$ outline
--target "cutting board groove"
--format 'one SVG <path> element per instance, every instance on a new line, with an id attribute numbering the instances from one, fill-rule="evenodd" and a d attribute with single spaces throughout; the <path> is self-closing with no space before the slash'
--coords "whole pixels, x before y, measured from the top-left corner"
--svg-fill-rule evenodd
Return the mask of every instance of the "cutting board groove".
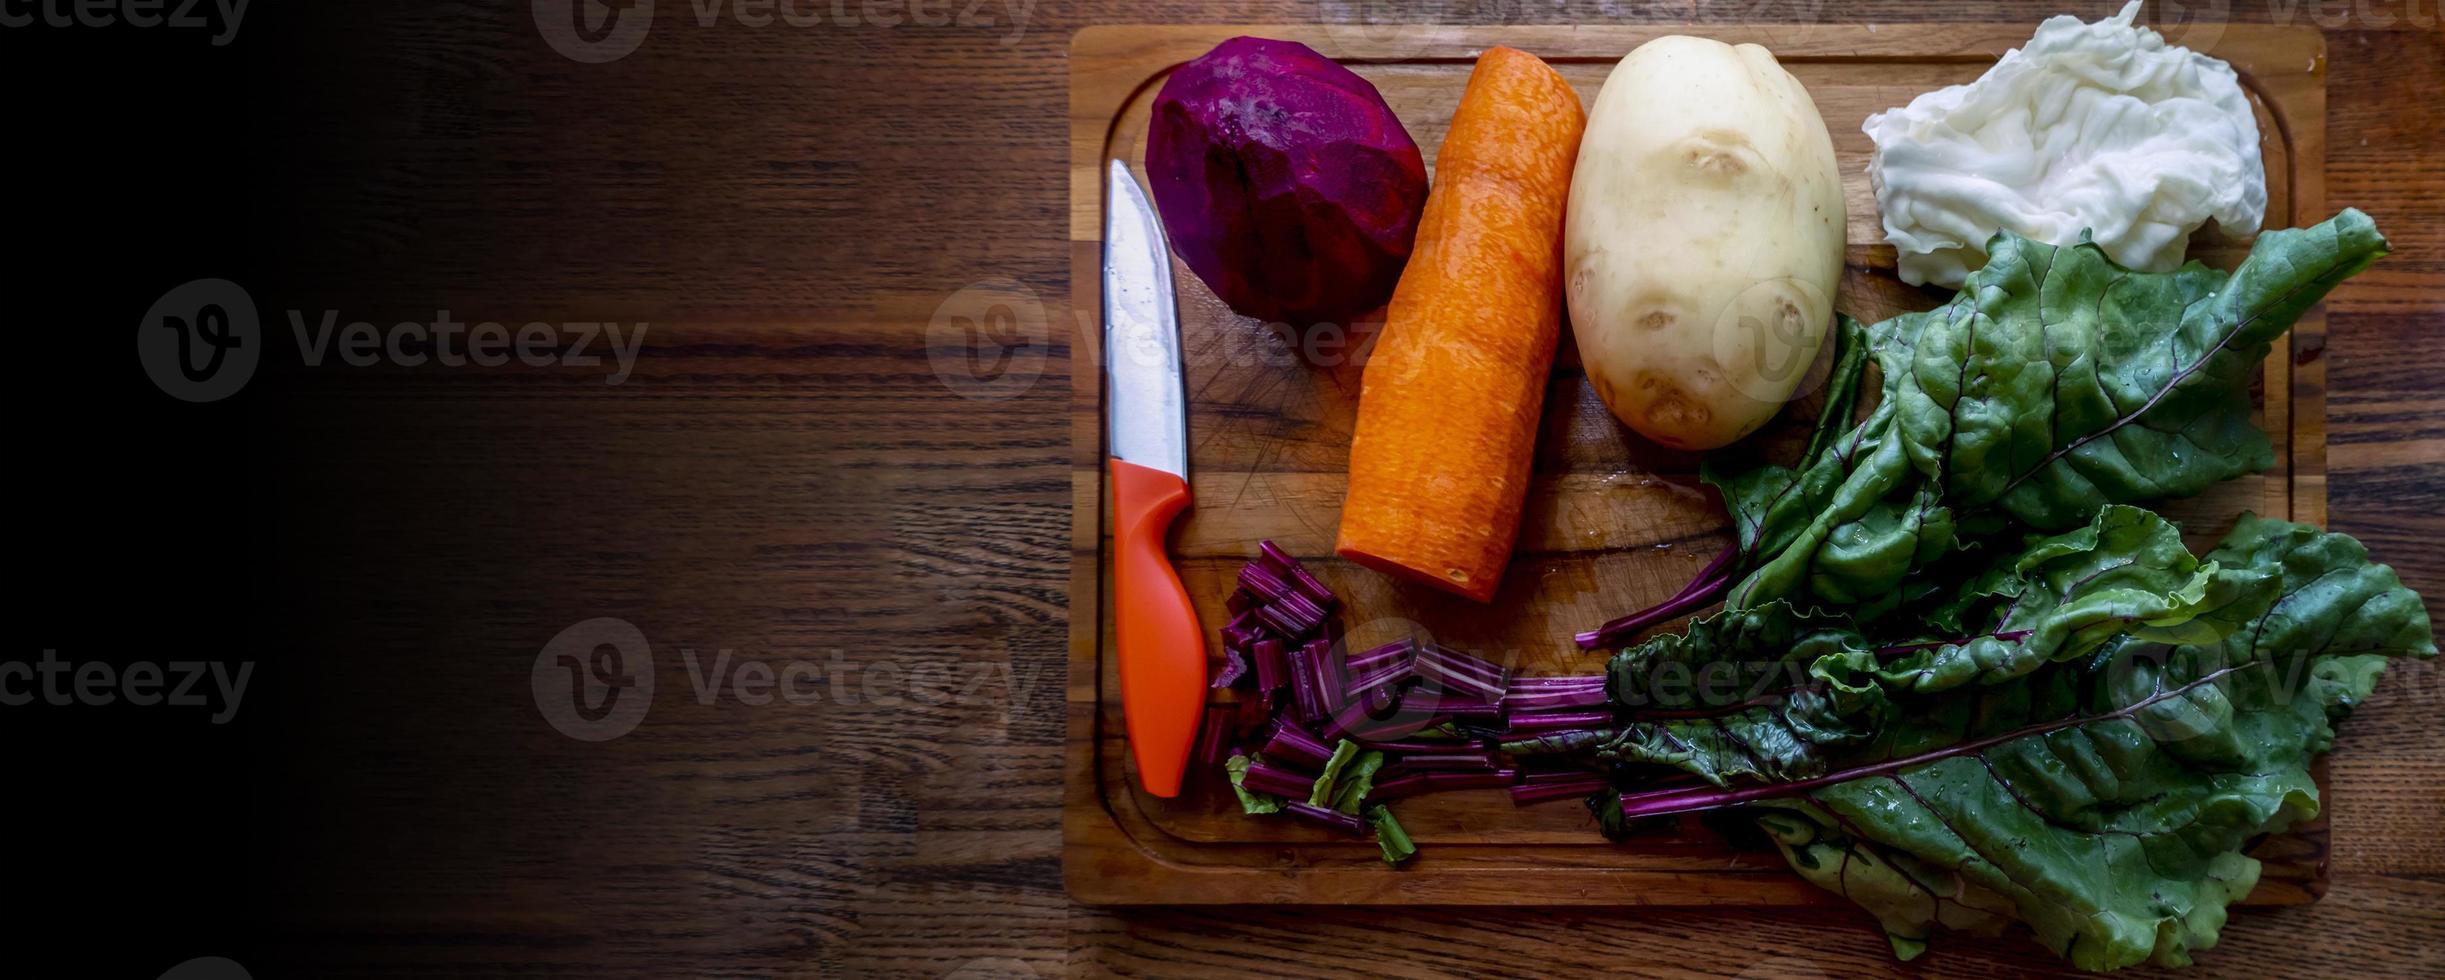
<path id="1" fill-rule="evenodd" d="M 1568 801 L 1515 810 L 1500 791 L 1439 794 L 1395 806 L 1423 853 L 1400 871 L 1382 866 L 1372 844 L 1335 838 L 1295 822 L 1242 817 L 1215 773 L 1193 773 L 1178 800 L 1146 797 L 1127 768 L 1112 648 L 1098 317 L 1103 166 L 1116 157 L 1139 169 L 1150 100 L 1167 71 L 1240 33 L 1300 41 L 1343 61 L 1378 86 L 1431 161 L 1476 53 L 1501 43 L 1548 58 L 1590 102 L 1614 60 L 1648 38 L 1682 32 L 1766 44 L 1809 88 L 1832 133 L 1845 180 L 1850 243 L 1839 308 L 1866 321 L 1936 305 L 1943 296 L 1894 281 L 1864 169 L 1870 147 L 1860 120 L 1935 87 L 1969 80 L 2029 34 L 2031 24 L 1535 27 L 1186 26 L 1086 28 L 1072 40 L 1071 63 L 1073 555 L 1064 827 L 1064 874 L 1073 896 L 1094 903 L 1797 904 L 1838 901 L 1795 877 L 1772 851 L 1736 846 L 1693 818 L 1618 845 L 1598 837 L 1583 809 Z M 1190 403 L 1192 513 L 1177 527 L 1171 550 L 1208 626 L 1219 624 L 1233 574 L 1269 538 L 1303 558 L 1343 599 L 1351 644 L 1417 634 L 1514 664 L 1525 673 L 1594 672 L 1602 657 L 1573 650 L 1570 633 L 1670 595 L 1730 537 L 1721 508 L 1695 479 L 1697 456 L 1646 444 L 1612 419 L 1589 388 L 1567 337 L 1549 386 L 1530 497 L 1514 560 L 1494 603 L 1483 606 L 1389 580 L 1331 557 L 1363 350 L 1372 328 L 1294 334 L 1233 315 L 1184 267 L 1176 267 Z M 2270 188 L 2269 227 L 2290 227 L 2324 219 L 2325 47 L 2316 29 L 2229 24 L 2210 36 L 2173 37 L 2234 64 L 2259 109 Z M 2166 507 L 2198 544 L 2215 538 L 2242 508 L 2323 523 L 2324 499 L 2323 315 L 2313 311 L 2264 367 L 2256 395 L 2280 461 L 2273 470 Z M 2324 818 L 2257 847 L 2266 869 L 2251 903 L 2291 905 L 2324 892 L 2328 832 Z M 1806 397 L 1763 435 L 1768 445 L 1791 444 L 1814 412 Z M 2247 246 L 2206 235 L 2192 255 L 2229 269 Z"/>

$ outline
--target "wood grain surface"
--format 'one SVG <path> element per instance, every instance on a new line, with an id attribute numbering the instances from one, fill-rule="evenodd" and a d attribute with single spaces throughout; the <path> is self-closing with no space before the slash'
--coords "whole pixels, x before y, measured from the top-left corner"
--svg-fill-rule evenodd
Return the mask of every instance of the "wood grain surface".
<path id="1" fill-rule="evenodd" d="M 275 305 L 364 317 L 651 321 L 645 352 L 625 385 L 604 386 L 601 368 L 299 373 L 274 379 L 294 398 L 261 428 L 327 450 L 296 462 L 277 503 L 302 531 L 277 542 L 331 599 L 284 627 L 300 647 L 332 651 L 309 715 L 345 719 L 347 744 L 305 747 L 312 776 L 267 787 L 266 832 L 317 860 L 281 870 L 284 903 L 266 913 L 301 975 L 1032 976 L 1082 974 L 1846 976 L 1888 974 L 2049 975 L 2062 968 L 2025 940 L 1942 939 L 1916 964 L 1896 965 L 1867 917 L 1845 909 L 1088 908 L 1065 895 L 1060 862 L 1072 500 L 1072 350 L 1069 43 L 1086 24 L 1378 21 L 1514 24 L 2027 22 L 2065 8 L 2095 18 L 2113 3 L 1644 3 L 1469 0 L 1193 3 L 961 3 L 936 27 L 826 5 L 815 27 L 755 26 L 664 2 L 640 51 L 608 64 L 579 64 L 544 46 L 527 5 L 311 5 L 299 18 L 376 43 L 302 50 L 290 85 L 266 90 L 266 175 L 300 203 L 263 223 L 328 230 L 291 238 Z M 2357 535 L 2425 595 L 2445 591 L 2445 114 L 2445 45 L 2432 3 L 2331 17 L 2315 5 L 2214 4 L 2240 20 L 2328 18 L 2326 200 L 2374 214 L 2397 253 L 2332 296 L 2324 345 L 2294 356 L 2326 364 L 2330 526 Z M 2396 669 L 2344 730 L 2332 762 L 2333 887 L 2318 904 L 2238 911 L 2198 976 L 2434 976 L 2445 970 L 2445 757 L 2438 669 Z M 650 715 L 625 738 L 580 743 L 543 723 L 528 690 L 537 651 L 562 628 L 598 615 L 630 620 L 653 642 L 658 690 Z M 820 702 L 763 704 L 694 685 L 725 649 L 731 659 L 824 665 Z M 2211 24 L 2176 31 L 2213 50 Z"/>
<path id="2" fill-rule="evenodd" d="M 1668 450 L 1631 434 L 1600 404 L 1567 338 L 1548 384 L 1527 510 L 1501 590 L 1483 606 L 1374 574 L 1332 554 L 1366 341 L 1382 323 L 1380 310 L 1347 327 L 1262 325 L 1233 313 L 1184 266 L 1176 267 L 1190 435 L 1189 472 L 1198 501 L 1173 535 L 1173 558 L 1206 624 L 1221 624 L 1236 572 L 1270 539 L 1304 561 L 1347 603 L 1340 620 L 1352 651 L 1403 638 L 1430 638 L 1530 674 L 1596 673 L 1605 655 L 1576 650 L 1571 634 L 1670 597 L 1708 556 L 1731 542 L 1729 520 L 1697 479 L 1700 454 Z M 1838 898 L 1793 876 L 1770 845 L 1735 848 L 1693 816 L 1619 844 L 1601 839 L 1585 809 L 1563 803 L 1518 809 L 1499 791 L 1440 794 L 1396 808 L 1424 856 L 1397 872 L 1382 865 L 1373 846 L 1290 822 L 1247 819 L 1217 767 L 1195 768 L 1176 800 L 1143 794 L 1127 764 L 1113 627 L 1102 383 L 1096 371 L 1073 371 L 1073 571 L 1064 871 L 1072 897 L 1101 904 L 1214 903 L 1757 905 L 1841 904 Z M 1078 32 L 1071 46 L 1073 309 L 1099 310 L 1103 182 L 1113 158 L 1141 171 L 1154 93 L 1172 67 L 1239 33 L 1304 42 L 1367 77 L 1433 161 L 1477 51 L 1503 43 L 1546 58 L 1590 104 L 1619 54 L 1659 35 L 1707 29 L 1695 26 L 1429 27 L 1362 38 L 1326 26 L 1103 26 Z M 2028 33 L 2024 25 L 1941 24 L 1868 29 L 1859 25 L 1727 25 L 1710 30 L 1722 41 L 1763 43 L 1804 83 L 1831 132 L 1848 202 L 1848 261 L 1836 307 L 1870 322 L 1937 304 L 1945 294 L 1898 284 L 1866 174 L 1865 117 L 1933 88 L 1970 81 Z M 2254 388 L 2278 465 L 2166 508 L 2204 551 L 2243 509 L 2316 522 L 2324 517 L 2324 360 L 2294 356 L 2324 343 L 2323 315 L 2313 310 L 2266 362 Z M 2229 24 L 2215 49 L 2239 74 L 2259 113 L 2272 228 L 2323 220 L 2324 41 L 2315 28 Z M 2251 905 L 2310 902 L 2326 888 L 2328 829 L 2322 818 L 2257 847 L 2263 871 Z M 1798 455 L 1819 404 L 1803 398 L 1753 439 L 1788 458 Z M 2244 244 L 2204 235 L 2192 254 L 2228 269 L 2242 259 Z M 1072 350 L 1095 352 L 1102 328 L 1096 317 L 1075 317 Z M 1219 637 L 1207 636 L 1208 658 L 1220 664 Z"/>

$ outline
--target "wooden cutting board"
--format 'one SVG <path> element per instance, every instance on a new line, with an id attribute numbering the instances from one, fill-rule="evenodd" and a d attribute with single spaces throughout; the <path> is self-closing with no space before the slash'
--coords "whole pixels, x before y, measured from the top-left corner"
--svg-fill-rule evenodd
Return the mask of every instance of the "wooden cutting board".
<path id="1" fill-rule="evenodd" d="M 1078 900 L 1094 903 L 1286 903 L 1763 905 L 1839 902 L 1793 875 L 1772 849 L 1731 842 L 1694 818 L 1623 844 L 1606 842 L 1574 801 L 1515 809 L 1500 790 L 1432 794 L 1394 806 L 1422 852 L 1401 870 L 1383 866 L 1372 843 L 1335 837 L 1292 821 L 1243 817 L 1217 772 L 1194 772 L 1179 799 L 1147 797 L 1128 770 L 1112 645 L 1098 315 L 1104 166 L 1117 157 L 1141 172 L 1150 102 L 1169 71 L 1226 38 L 1245 33 L 1304 42 L 1374 82 L 1432 162 L 1476 54 L 1499 43 L 1545 57 L 1591 102 L 1614 61 L 1647 39 L 1680 32 L 1766 45 L 1807 85 L 1832 134 L 1847 190 L 1850 250 L 1838 308 L 1867 321 L 1937 305 L 1945 296 L 1895 281 L 1864 169 L 1872 146 L 1859 129 L 1863 118 L 1937 87 L 1969 81 L 2033 31 L 2035 24 L 1920 25 L 1467 27 L 1250 26 L 1094 27 L 1071 43 L 1071 192 L 1074 518 L 1064 835 L 1065 881 Z M 1575 650 L 1570 634 L 1669 596 L 1730 538 L 1724 513 L 1695 477 L 1698 456 L 1647 444 L 1613 419 L 1589 388 L 1566 336 L 1547 395 L 1532 487 L 1513 562 L 1494 602 L 1485 606 L 1391 580 L 1331 557 L 1361 369 L 1355 356 L 1372 328 L 1287 334 L 1230 313 L 1186 267 L 1178 267 L 1195 506 L 1177 528 L 1171 551 L 1207 626 L 1220 625 L 1234 574 L 1270 538 L 1303 559 L 1346 602 L 1343 617 L 1353 649 L 1412 634 L 1513 664 L 1525 674 L 1597 672 L 1603 656 Z M 2170 38 L 2233 64 L 2260 111 L 2272 228 L 2323 220 L 2324 42 L 2314 28 L 2226 25 Z M 2263 367 L 2259 416 L 2278 447 L 2276 468 L 2165 508 L 2204 547 L 2243 509 L 2324 522 L 2323 316 L 2313 311 Z M 2250 903 L 2289 904 L 2314 900 L 2324 889 L 2328 835 L 2324 818 L 2254 849 L 2267 865 Z M 2194 241 L 2194 256 L 2230 269 L 2247 245 L 2210 238 Z M 1804 398 L 1763 437 L 1793 443 L 1817 407 Z"/>

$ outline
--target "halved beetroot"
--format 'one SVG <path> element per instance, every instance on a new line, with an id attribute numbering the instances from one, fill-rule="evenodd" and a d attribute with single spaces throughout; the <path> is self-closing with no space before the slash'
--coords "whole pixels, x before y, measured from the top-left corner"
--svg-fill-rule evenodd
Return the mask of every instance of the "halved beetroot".
<path id="1" fill-rule="evenodd" d="M 1420 150 L 1372 84 L 1300 43 L 1242 36 L 1228 40 L 1173 73 L 1156 97 L 1145 166 L 1174 251 L 1234 310 L 1259 319 L 1292 323 L 1345 322 L 1386 302 L 1409 255 L 1428 184 Z"/>

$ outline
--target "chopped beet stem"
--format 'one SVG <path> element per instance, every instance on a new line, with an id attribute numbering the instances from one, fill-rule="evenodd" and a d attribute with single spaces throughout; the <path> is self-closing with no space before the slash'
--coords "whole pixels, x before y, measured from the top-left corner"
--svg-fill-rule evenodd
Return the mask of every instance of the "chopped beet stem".
<path id="1" fill-rule="evenodd" d="M 1405 771 L 1492 771 L 1498 768 L 1494 755 L 1490 752 L 1445 751 L 1406 754 L 1399 756 L 1398 765 Z"/>
<path id="2" fill-rule="evenodd" d="M 1353 697 L 1376 692 L 1389 692 L 1415 677 L 1413 666 L 1405 662 L 1386 663 L 1365 673 L 1353 670 L 1345 689 Z"/>
<path id="3" fill-rule="evenodd" d="M 1414 717 L 1405 712 L 1384 720 L 1371 720 L 1361 727 L 1347 731 L 1346 736 L 1363 745 L 1372 739 L 1386 741 L 1404 738 L 1454 721 L 1452 716 L 1439 714 Z"/>
<path id="4" fill-rule="evenodd" d="M 1260 564 L 1250 564 L 1242 568 L 1237 578 L 1238 584 L 1256 595 L 1267 603 L 1278 603 L 1292 593 L 1288 585 L 1279 575 Z"/>
<path id="5" fill-rule="evenodd" d="M 1488 772 L 1428 772 L 1425 776 L 1429 789 L 1434 791 L 1481 788 L 1500 788 L 1512 786 L 1518 782 L 1518 771 L 1510 769 Z"/>
<path id="6" fill-rule="evenodd" d="M 1653 625 L 1679 616 L 1712 603 L 1732 584 L 1731 563 L 1739 549 L 1736 544 L 1726 548 L 1707 563 L 1693 580 L 1671 599 L 1607 623 L 1595 630 L 1577 634 L 1574 639 L 1582 649 L 1595 649 L 1613 644 Z"/>
<path id="7" fill-rule="evenodd" d="M 1209 705 L 1201 722 L 1195 757 L 1200 765 L 1209 767 L 1220 765 L 1225 757 L 1224 748 L 1228 743 L 1235 720 L 1233 706 L 1225 705 Z"/>
<path id="8" fill-rule="evenodd" d="M 1366 797 L 1369 802 L 1385 802 L 1432 790 L 1425 773 L 1412 773 L 1387 779 L 1379 779 L 1373 786 Z"/>
<path id="9" fill-rule="evenodd" d="M 1279 575 L 1286 574 L 1292 569 L 1298 567 L 1297 561 L 1270 539 L 1260 541 L 1259 547 L 1260 555 L 1258 560 L 1266 569 Z"/>
<path id="10" fill-rule="evenodd" d="M 1404 639 L 1385 644 L 1351 656 L 1348 661 L 1353 670 L 1371 669 L 1382 663 L 1406 661 L 1414 657 L 1416 644 L 1414 640 Z"/>
<path id="11" fill-rule="evenodd" d="M 1362 748 L 1396 754 L 1433 753 L 1467 751 L 1482 744 L 1473 741 L 1453 739 L 1418 739 L 1387 740 L 1355 739 Z"/>
<path id="12" fill-rule="evenodd" d="M 1301 720 L 1312 722 L 1327 717 L 1331 713 L 1324 705 L 1321 693 L 1316 688 L 1317 674 L 1310 661 L 1312 657 L 1311 648 L 1305 646 L 1286 649 L 1285 656 L 1289 666 L 1294 708 Z"/>
<path id="13" fill-rule="evenodd" d="M 1503 710 L 1499 704 L 1464 695 L 1445 695 L 1421 690 L 1412 692 L 1403 698 L 1403 704 L 1416 714 L 1487 720 L 1499 718 Z"/>
<path id="14" fill-rule="evenodd" d="M 1277 690 L 1289 682 L 1288 665 L 1282 640 L 1268 638 L 1257 641 L 1251 648 L 1251 655 L 1257 676 L 1259 690 L 1268 692 Z"/>
<path id="15" fill-rule="evenodd" d="M 1329 737 L 1356 739 L 1359 735 L 1374 731 L 1380 724 L 1375 715 L 1384 712 L 1392 706 L 1389 701 L 1377 702 L 1368 697 L 1358 697 L 1350 700 L 1335 711 L 1324 726 L 1325 732 Z"/>
<path id="16" fill-rule="evenodd" d="M 1573 638 L 1582 649 L 1597 649 L 1617 643 L 1653 626 L 1712 604 L 1731 583 L 1727 577 L 1706 582 L 1704 587 L 1660 604 L 1608 623 L 1596 630 L 1578 634 Z"/>
<path id="17" fill-rule="evenodd" d="M 1463 672 L 1483 679 L 1498 687 L 1508 686 L 1509 671 L 1484 659 L 1432 643 L 1421 645 L 1420 657 L 1432 659 L 1458 672 Z"/>
<path id="18" fill-rule="evenodd" d="M 1301 637 L 1313 631 L 1317 623 L 1301 616 L 1295 608 L 1286 603 L 1277 602 L 1260 606 L 1256 611 L 1263 624 L 1283 636 L 1291 638 Z"/>
<path id="19" fill-rule="evenodd" d="M 1524 772 L 1521 778 L 1522 785 L 1540 785 L 1581 781 L 1592 778 L 1603 779 L 1603 774 L 1586 769 L 1574 768 Z"/>
<path id="20" fill-rule="evenodd" d="M 1608 696 L 1604 688 L 1600 685 L 1586 688 L 1558 688 L 1524 691 L 1515 687 L 1504 699 L 1504 708 L 1514 713 L 1600 707 L 1608 703 Z"/>
<path id="21" fill-rule="evenodd" d="M 1312 684 L 1321 710 L 1328 714 L 1341 710 L 1346 700 L 1346 679 L 1343 675 L 1341 656 L 1329 638 L 1320 638 L 1307 643 L 1305 661 L 1307 667 L 1313 674 Z"/>
<path id="22" fill-rule="evenodd" d="M 1564 690 L 1588 687 L 1602 688 L 1607 683 L 1607 676 L 1603 674 L 1584 675 L 1518 676 L 1511 679 L 1510 690 L 1517 693 L 1551 690 Z"/>
<path id="23" fill-rule="evenodd" d="M 1367 826 L 1358 816 L 1300 802 L 1286 802 L 1283 807 L 1283 811 L 1308 822 L 1356 836 L 1364 834 Z"/>
<path id="24" fill-rule="evenodd" d="M 1315 777 L 1297 773 L 1279 766 L 1271 759 L 1252 759 L 1242 776 L 1242 787 L 1295 799 L 1304 799 L 1312 790 Z"/>
<path id="25" fill-rule="evenodd" d="M 1614 720 L 1609 710 L 1584 710 L 1510 715 L 1508 721 L 1510 734 L 1519 735 L 1603 726 Z"/>
<path id="26" fill-rule="evenodd" d="M 1445 691 L 1491 705 L 1500 703 L 1505 693 L 1505 686 L 1499 678 L 1491 678 L 1438 653 L 1438 648 L 1429 646 L 1422 651 L 1416 662 L 1416 670 L 1421 677 L 1442 687 Z"/>
<path id="27" fill-rule="evenodd" d="M 1303 567 L 1294 566 L 1291 571 L 1290 584 L 1308 598 L 1324 609 L 1330 610 L 1338 605 L 1338 599 L 1321 581 Z"/>
<path id="28" fill-rule="evenodd" d="M 1331 757 L 1333 751 L 1320 741 L 1297 726 L 1285 723 L 1276 723 L 1262 751 L 1267 758 L 1302 764 L 1310 768 L 1321 769 Z"/>
<path id="29" fill-rule="evenodd" d="M 1562 798 L 1583 797 L 1606 788 L 1608 783 L 1602 775 L 1591 774 L 1573 774 L 1576 778 L 1570 780 L 1532 781 L 1511 787 L 1509 792 L 1514 806 L 1524 806 Z"/>
<path id="30" fill-rule="evenodd" d="M 1304 565 L 1271 540 L 1260 541 L 1259 564 L 1316 605 L 1328 610 L 1337 604 L 1337 598 Z"/>

